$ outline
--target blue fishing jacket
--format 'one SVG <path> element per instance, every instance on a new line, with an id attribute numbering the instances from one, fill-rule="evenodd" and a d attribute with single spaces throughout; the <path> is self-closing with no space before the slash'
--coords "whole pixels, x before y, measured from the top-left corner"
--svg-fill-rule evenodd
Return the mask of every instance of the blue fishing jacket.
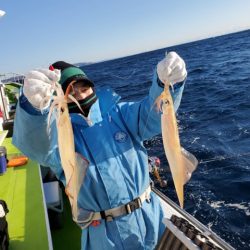
<path id="1" fill-rule="evenodd" d="M 98 212 L 126 204 L 142 194 L 147 188 L 150 182 L 148 166 L 148 157 L 143 141 L 161 133 L 160 114 L 154 108 L 155 99 L 160 95 L 163 90 L 155 71 L 153 78 L 152 85 L 149 91 L 149 95 L 139 102 L 118 102 L 120 97 L 110 89 L 104 89 L 96 91 L 98 100 L 92 105 L 89 116 L 92 123 L 90 127 L 80 114 L 70 114 L 73 128 L 76 151 L 88 159 L 90 163 L 80 190 L 78 201 L 79 207 L 84 210 Z M 163 212 L 159 201 L 155 194 L 151 192 L 151 202 L 143 202 L 142 207 L 127 215 L 117 217 L 112 221 L 108 222 L 104 220 L 97 226 L 90 225 L 82 231 L 81 243 L 82 249 L 106 250 L 113 249 L 154 249 L 164 230 L 164 226 L 162 222 Z M 50 137 L 47 133 L 47 126 L 48 112 L 41 112 L 32 107 L 24 95 L 21 95 L 17 107 L 14 125 L 13 143 L 27 156 L 45 166 L 49 166 L 61 181 L 65 183 L 65 179 L 61 165 L 57 141 L 57 133 L 55 120 L 52 121 Z M 179 106 L 184 86 L 183 82 L 174 85 L 174 91 L 171 90 L 176 111 Z"/>

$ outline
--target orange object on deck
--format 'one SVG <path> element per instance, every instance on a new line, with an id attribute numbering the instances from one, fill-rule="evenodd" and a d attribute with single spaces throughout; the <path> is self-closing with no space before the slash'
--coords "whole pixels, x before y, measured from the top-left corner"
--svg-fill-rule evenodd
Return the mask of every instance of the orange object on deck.
<path id="1" fill-rule="evenodd" d="M 15 167 L 24 165 L 28 162 L 28 158 L 29 157 L 25 156 L 21 155 L 23 156 L 17 156 L 13 158 L 9 159 L 7 166 L 8 167 Z"/>

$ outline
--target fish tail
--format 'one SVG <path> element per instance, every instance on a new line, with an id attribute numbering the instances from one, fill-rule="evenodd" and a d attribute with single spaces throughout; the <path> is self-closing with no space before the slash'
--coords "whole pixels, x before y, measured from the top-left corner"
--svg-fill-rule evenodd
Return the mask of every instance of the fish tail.
<path id="1" fill-rule="evenodd" d="M 192 174 L 196 169 L 198 165 L 198 161 L 196 157 L 185 149 L 183 148 L 181 148 L 181 152 L 183 163 L 185 169 L 184 170 L 185 175 L 184 176 L 184 184 L 186 184 L 190 179 L 192 175 Z"/>

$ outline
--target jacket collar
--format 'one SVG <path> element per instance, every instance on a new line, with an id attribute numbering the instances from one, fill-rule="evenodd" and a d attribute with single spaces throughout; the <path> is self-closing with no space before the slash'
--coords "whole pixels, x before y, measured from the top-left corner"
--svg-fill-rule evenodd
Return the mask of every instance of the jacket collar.
<path id="1" fill-rule="evenodd" d="M 105 88 L 107 89 L 102 89 L 96 90 L 96 94 L 98 98 L 96 102 L 91 106 L 88 118 L 91 122 L 93 124 L 100 122 L 105 115 L 109 113 L 113 106 L 117 104 L 121 97 L 114 92 L 111 88 Z M 78 124 L 84 126 L 90 126 L 81 114 L 72 113 L 74 114 L 70 114 L 72 123 Z"/>

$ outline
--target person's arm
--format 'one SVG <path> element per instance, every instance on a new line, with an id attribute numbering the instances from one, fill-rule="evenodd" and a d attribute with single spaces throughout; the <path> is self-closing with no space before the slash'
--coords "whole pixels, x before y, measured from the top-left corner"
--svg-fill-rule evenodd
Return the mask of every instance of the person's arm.
<path id="1" fill-rule="evenodd" d="M 55 121 L 52 117 L 51 130 L 49 135 L 47 131 L 47 124 L 49 103 L 44 106 L 48 107 L 40 111 L 40 104 L 43 99 L 49 95 L 49 85 L 47 88 L 39 86 L 45 82 L 37 76 L 33 70 L 33 75 L 28 74 L 25 79 L 24 85 L 17 105 L 14 123 L 14 129 L 12 141 L 14 145 L 18 147 L 22 152 L 30 158 L 37 161 L 40 164 L 46 166 L 50 166 L 57 175 L 60 176 L 62 171 L 60 164 L 57 142 L 57 133 Z"/>
<path id="2" fill-rule="evenodd" d="M 173 91 L 171 87 L 170 89 L 174 102 L 175 112 L 179 107 L 184 87 L 187 74 L 185 64 L 184 62 L 176 53 L 172 52 L 167 55 L 163 60 L 159 62 L 153 76 L 152 85 L 149 91 L 149 95 L 141 101 L 139 102 L 120 103 L 119 105 L 124 121 L 127 125 L 127 127 L 136 139 L 137 138 L 142 141 L 143 140 L 148 139 L 160 133 L 161 132 L 160 113 L 156 110 L 155 103 L 156 98 L 161 94 L 164 88 L 164 82 L 171 82 L 173 85 Z"/>

